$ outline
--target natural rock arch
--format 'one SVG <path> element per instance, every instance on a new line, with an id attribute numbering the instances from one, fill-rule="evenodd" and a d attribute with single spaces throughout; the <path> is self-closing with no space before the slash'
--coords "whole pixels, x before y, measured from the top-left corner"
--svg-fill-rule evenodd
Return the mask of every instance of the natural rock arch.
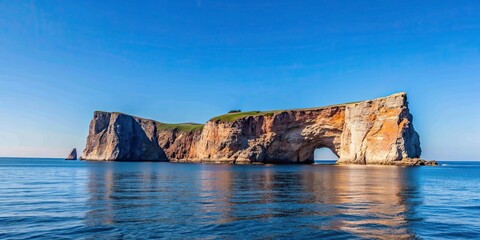
<path id="1" fill-rule="evenodd" d="M 340 132 L 335 128 L 331 128 L 336 123 L 332 123 L 332 125 L 325 125 L 331 127 L 329 129 L 321 130 L 319 134 L 307 137 L 300 145 L 297 151 L 298 155 L 297 161 L 303 163 L 314 163 L 314 155 L 315 149 L 322 148 L 327 148 L 331 150 L 334 154 L 338 156 L 340 148 Z M 326 134 L 328 130 L 330 134 Z"/>
<path id="2" fill-rule="evenodd" d="M 119 160 L 117 156 L 135 156 L 135 160 L 152 160 L 152 156 L 158 156 L 158 160 L 164 161 L 238 163 L 312 163 L 315 148 L 327 147 L 340 158 L 336 163 L 345 164 L 396 164 L 409 161 L 413 158 L 419 158 L 421 153 L 419 137 L 413 128 L 412 117 L 409 111 L 406 93 L 399 93 L 387 97 L 353 103 L 316 108 L 259 112 L 241 112 L 231 113 L 213 118 L 203 126 L 188 124 L 166 124 L 118 113 L 96 112 L 90 127 L 90 131 L 82 158 L 92 160 Z M 126 125 L 136 125 L 135 131 L 122 132 L 117 129 L 133 129 L 130 127 L 118 127 L 118 123 Z M 142 136 L 143 142 L 133 135 Z M 151 144 L 157 144 L 159 148 L 154 148 Z"/>

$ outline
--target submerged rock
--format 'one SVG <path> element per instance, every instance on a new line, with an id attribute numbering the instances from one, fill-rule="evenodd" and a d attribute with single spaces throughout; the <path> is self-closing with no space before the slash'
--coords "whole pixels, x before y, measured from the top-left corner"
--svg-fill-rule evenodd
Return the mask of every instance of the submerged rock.
<path id="1" fill-rule="evenodd" d="M 418 166 L 424 166 L 422 165 L 429 166 L 437 166 L 439 165 L 436 161 L 432 160 L 428 160 L 418 159 L 418 160 L 415 165 Z"/>
<path id="2" fill-rule="evenodd" d="M 412 124 L 412 116 L 409 111 L 406 93 L 398 93 L 393 95 L 366 101 L 315 108 L 271 111 L 235 112 L 212 118 L 205 125 L 195 124 L 166 124 L 120 113 L 96 112 L 90 126 L 86 147 L 83 153 L 82 159 L 95 160 L 119 160 L 134 161 L 139 160 L 185 162 L 243 163 L 312 163 L 315 148 L 327 147 L 339 157 L 338 164 L 422 165 L 432 164 L 420 159 L 421 151 L 419 137 Z"/>
<path id="3" fill-rule="evenodd" d="M 77 152 L 76 148 L 73 148 L 71 152 L 67 157 L 66 160 L 77 160 Z"/>

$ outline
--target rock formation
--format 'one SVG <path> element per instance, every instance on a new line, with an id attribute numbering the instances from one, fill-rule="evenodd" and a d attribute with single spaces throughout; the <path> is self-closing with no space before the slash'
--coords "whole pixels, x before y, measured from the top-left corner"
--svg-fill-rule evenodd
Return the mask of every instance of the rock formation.
<path id="1" fill-rule="evenodd" d="M 77 160 L 77 152 L 76 148 L 73 148 L 72 150 L 65 160 Z"/>
<path id="2" fill-rule="evenodd" d="M 198 131 L 194 128 L 189 131 L 170 124 L 164 124 L 151 120 L 132 116 L 120 113 L 111 113 L 98 111 L 94 113 L 94 118 L 91 122 L 86 146 L 81 159 L 113 161 L 111 160 L 126 161 L 138 160 L 141 161 L 168 161 L 171 159 L 186 159 L 194 156 L 189 154 L 191 149 L 197 140 L 201 132 L 201 127 Z"/>
<path id="3" fill-rule="evenodd" d="M 119 113 L 95 112 L 91 123 L 86 146 L 81 159 L 93 160 L 158 161 L 186 162 L 244 163 L 312 163 L 315 148 L 327 147 L 340 158 L 336 164 L 375 164 L 398 165 L 425 165 L 431 163 L 419 159 L 421 152 L 419 137 L 412 124 L 412 116 L 409 112 L 406 93 L 398 93 L 387 97 L 352 103 L 315 108 L 258 112 L 235 112 L 212 118 L 205 125 L 191 124 L 167 124 Z"/>

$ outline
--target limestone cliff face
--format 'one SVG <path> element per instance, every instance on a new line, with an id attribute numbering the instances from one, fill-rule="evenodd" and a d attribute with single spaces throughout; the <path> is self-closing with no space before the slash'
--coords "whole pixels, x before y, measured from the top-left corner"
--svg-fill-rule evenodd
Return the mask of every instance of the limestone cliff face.
<path id="1" fill-rule="evenodd" d="M 345 122 L 342 135 L 340 157 L 338 163 L 371 164 L 383 164 L 394 161 L 405 159 L 419 158 L 421 154 L 419 136 L 413 127 L 412 120 L 412 116 L 409 112 L 407 98 L 405 93 L 400 93 L 388 97 L 346 105 L 345 112 Z"/>
<path id="2" fill-rule="evenodd" d="M 409 113 L 406 93 L 399 93 L 387 97 L 354 103 L 317 108 L 249 113 L 233 113 L 224 117 L 213 118 L 204 125 L 203 129 L 187 130 L 180 128 L 166 128 L 154 121 L 117 113 L 96 112 L 92 121 L 86 147 L 81 158 L 91 160 L 139 160 L 234 163 L 312 163 L 315 148 L 327 147 L 339 157 L 338 164 L 384 164 L 407 165 L 419 164 L 418 159 L 421 153 L 419 137 L 413 127 L 411 114 Z"/>
<path id="3" fill-rule="evenodd" d="M 111 161 L 115 160 L 122 161 L 166 161 L 177 158 L 189 158 L 190 147 L 195 143 L 201 131 L 182 132 L 175 129 L 165 129 L 161 128 L 161 123 L 152 120 L 135 117 L 120 113 L 116 113 L 100 112 L 98 111 L 94 113 L 94 117 L 91 122 L 86 146 L 81 159 Z"/>
<path id="4" fill-rule="evenodd" d="M 313 162 L 313 155 L 316 147 L 327 147 L 337 154 L 340 150 L 340 143 L 345 114 L 345 106 L 335 106 L 326 108 L 283 111 L 263 115 L 259 115 L 242 118 L 232 121 L 210 120 L 205 126 L 196 148 L 197 152 L 196 159 L 207 161 L 223 161 L 239 163 L 261 162 L 266 163 L 284 162 L 295 163 Z"/>

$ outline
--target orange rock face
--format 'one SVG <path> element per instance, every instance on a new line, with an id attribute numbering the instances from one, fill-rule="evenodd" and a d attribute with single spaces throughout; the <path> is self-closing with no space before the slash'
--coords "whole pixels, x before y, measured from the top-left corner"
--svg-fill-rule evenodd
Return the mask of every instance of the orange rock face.
<path id="1" fill-rule="evenodd" d="M 412 165 L 416 163 L 421 153 L 419 138 L 413 127 L 411 114 L 409 113 L 406 93 L 399 93 L 387 97 L 355 103 L 318 108 L 276 111 L 243 116 L 226 120 L 215 118 L 207 122 L 202 129 L 187 131 L 179 129 L 160 129 L 155 121 L 139 118 L 118 113 L 96 112 L 91 124 L 87 144 L 82 158 L 92 160 L 151 160 L 192 162 L 241 163 L 312 163 L 315 148 L 327 147 L 339 157 L 338 164 L 379 164 Z"/>
<path id="2" fill-rule="evenodd" d="M 240 163 L 260 162 L 265 163 L 292 162 L 304 163 L 313 161 L 313 154 L 316 147 L 328 147 L 337 155 L 340 149 L 341 134 L 343 129 L 345 109 L 344 105 L 325 108 L 284 111 L 268 115 L 259 115 L 242 118 L 229 122 L 219 121 L 210 121 L 206 124 L 196 147 L 196 159 L 206 161 L 226 161 Z"/>
<path id="3" fill-rule="evenodd" d="M 413 127 L 412 120 L 412 116 L 409 112 L 407 98 L 405 93 L 399 93 L 383 98 L 346 105 L 346 114 L 339 163 L 372 164 L 398 164 L 391 162 L 403 160 L 409 160 L 415 158 L 419 158 L 421 153 L 419 138 Z"/>

